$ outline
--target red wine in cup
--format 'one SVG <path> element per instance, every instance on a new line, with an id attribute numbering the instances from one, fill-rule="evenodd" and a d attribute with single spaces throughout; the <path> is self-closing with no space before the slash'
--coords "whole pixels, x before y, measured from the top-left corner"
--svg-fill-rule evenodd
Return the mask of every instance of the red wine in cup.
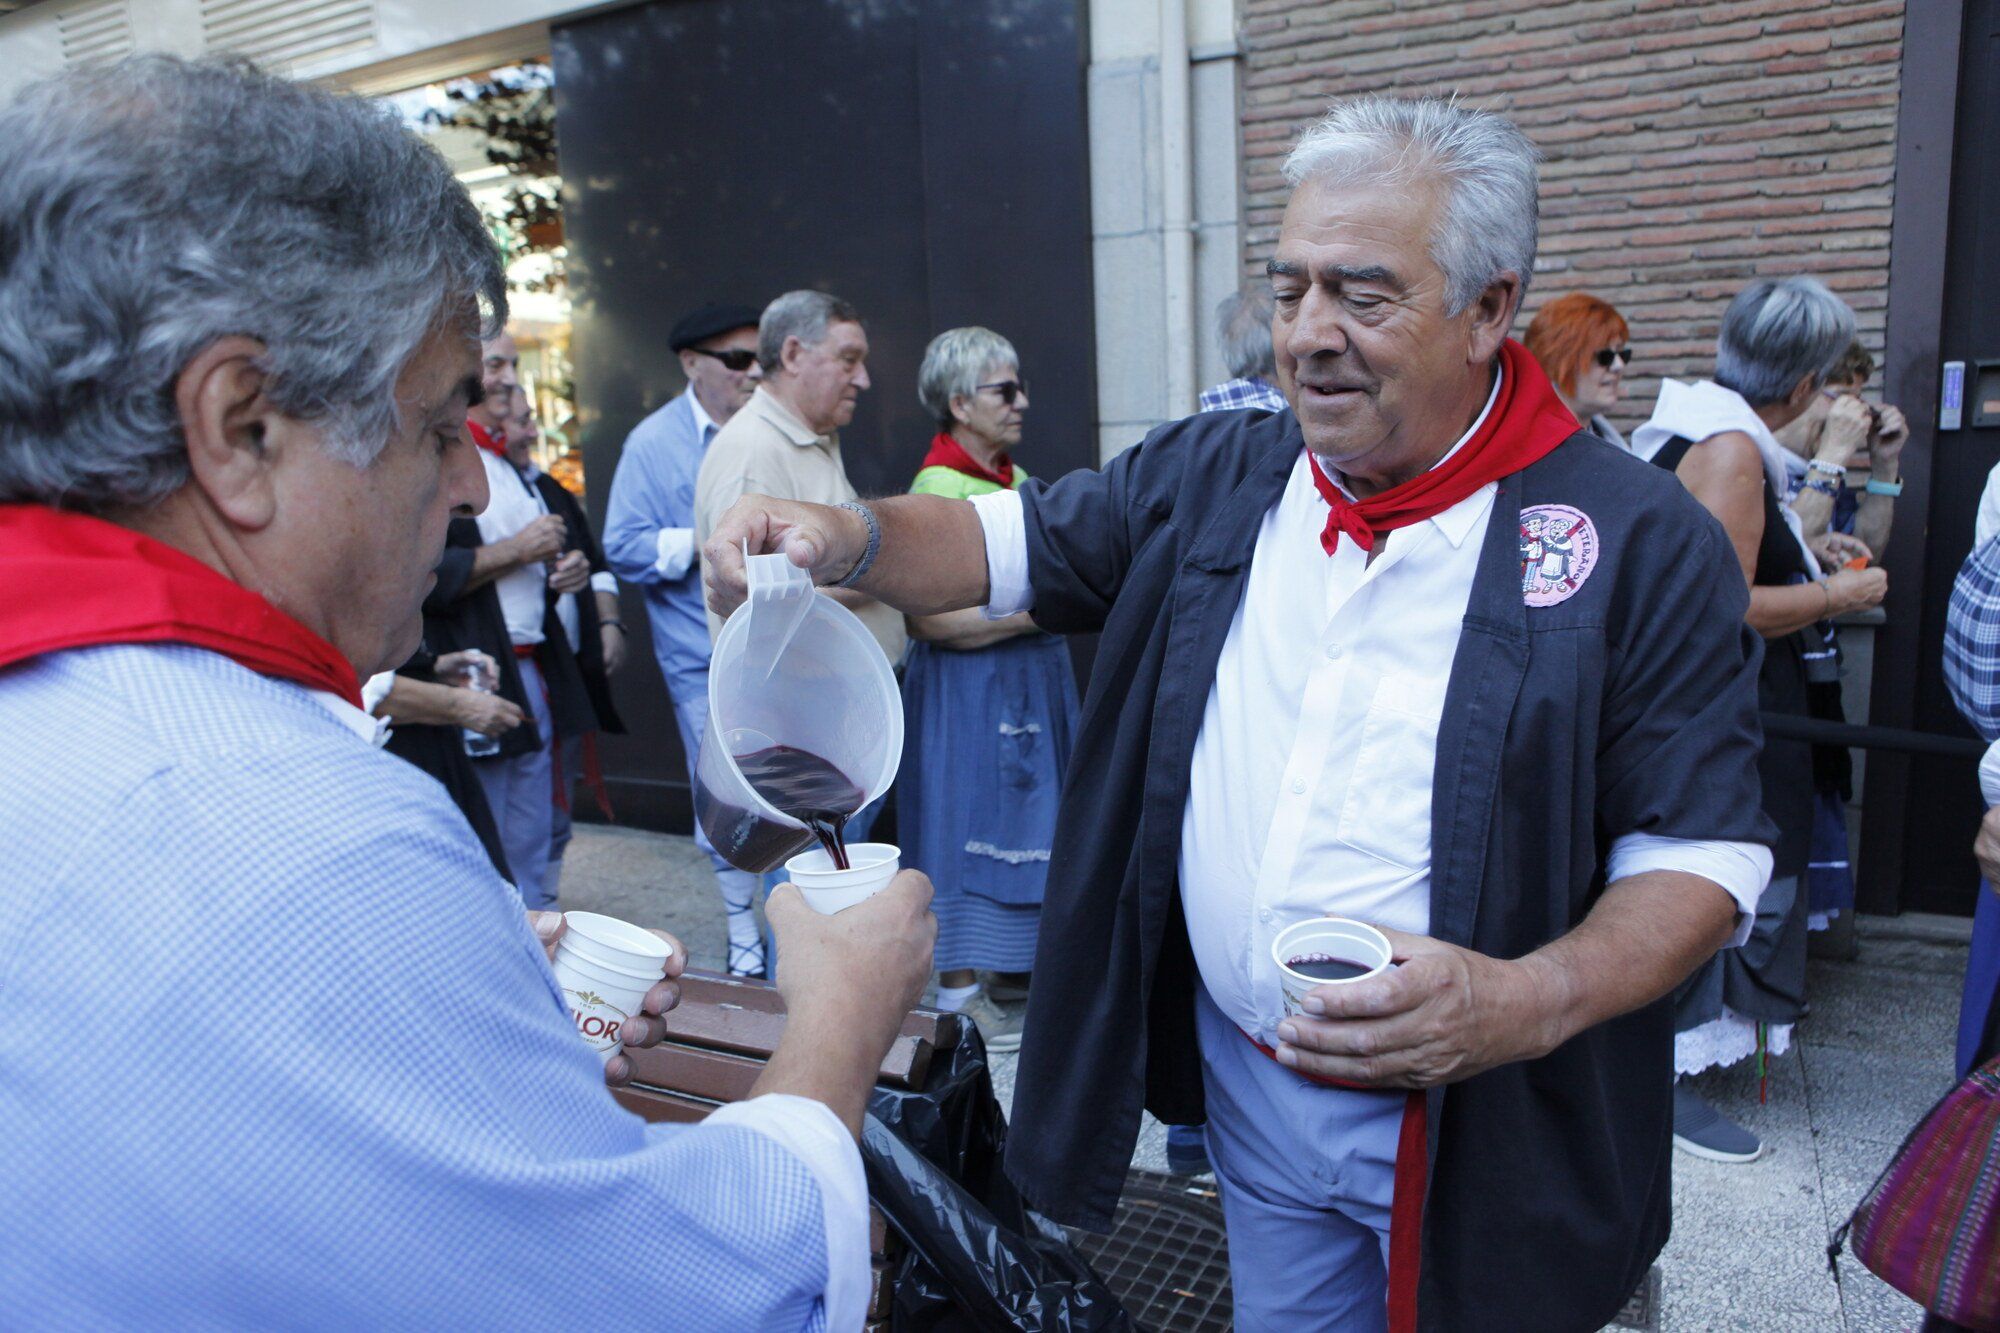
<path id="1" fill-rule="evenodd" d="M 845 821 L 863 806 L 867 794 L 831 763 L 813 753 L 781 745 L 732 757 L 754 792 L 772 807 L 808 826 L 838 869 L 849 869 L 843 835 Z M 776 868 L 797 845 L 797 830 L 724 802 L 696 784 L 696 815 L 714 848 L 734 865 L 759 873 Z"/>
<path id="2" fill-rule="evenodd" d="M 1292 958 L 1287 961 L 1286 967 L 1299 974 L 1320 981 L 1339 981 L 1357 978 L 1367 975 L 1373 967 L 1324 954 L 1312 954 Z"/>

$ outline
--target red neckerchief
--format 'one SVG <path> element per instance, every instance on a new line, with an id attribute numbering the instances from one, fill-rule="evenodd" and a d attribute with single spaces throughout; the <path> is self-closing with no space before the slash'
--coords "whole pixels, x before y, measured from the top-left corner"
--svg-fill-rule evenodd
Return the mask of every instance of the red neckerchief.
<path id="1" fill-rule="evenodd" d="M 504 460 L 507 458 L 504 429 L 497 429 L 489 431 L 468 415 L 465 422 L 468 431 L 477 447 Z"/>
<path id="2" fill-rule="evenodd" d="M 1325 553 L 1333 555 L 1343 532 L 1365 551 L 1372 551 L 1376 534 L 1419 522 L 1449 509 L 1485 485 L 1524 469 L 1578 431 L 1578 422 L 1558 396 L 1538 362 L 1519 342 L 1508 338 L 1501 349 L 1501 382 L 1496 398 L 1476 433 L 1443 464 L 1364 500 L 1351 502 L 1328 477 L 1308 450 L 1314 484 L 1331 509 L 1320 539 Z"/>
<path id="3" fill-rule="evenodd" d="M 359 709 L 361 701 L 356 670 L 331 644 L 257 594 L 168 545 L 107 521 L 33 504 L 0 504 L 0 586 L 9 590 L 0 600 L 0 668 L 64 649 L 108 644 L 181 643 L 214 651 L 255 672 L 333 693 Z"/>
<path id="4" fill-rule="evenodd" d="M 1014 485 L 1014 470 L 1010 456 L 1004 452 L 997 456 L 993 468 L 987 468 L 974 459 L 950 434 L 941 432 L 935 437 L 923 462 L 922 467 L 941 466 L 981 480 L 994 482 L 1004 489 L 1012 489 Z"/>

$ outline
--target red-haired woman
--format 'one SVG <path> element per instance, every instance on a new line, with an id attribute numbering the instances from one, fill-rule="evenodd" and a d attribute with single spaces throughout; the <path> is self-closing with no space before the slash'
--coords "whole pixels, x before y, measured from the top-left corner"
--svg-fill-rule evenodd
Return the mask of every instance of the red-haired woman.
<path id="1" fill-rule="evenodd" d="M 1625 439 L 1604 415 L 1617 403 L 1622 391 L 1622 375 L 1631 358 L 1628 324 L 1612 305 L 1596 297 L 1581 292 L 1561 295 L 1546 303 L 1530 323 L 1522 340 L 1555 385 L 1560 397 L 1584 427 L 1608 442 L 1627 448 Z"/>

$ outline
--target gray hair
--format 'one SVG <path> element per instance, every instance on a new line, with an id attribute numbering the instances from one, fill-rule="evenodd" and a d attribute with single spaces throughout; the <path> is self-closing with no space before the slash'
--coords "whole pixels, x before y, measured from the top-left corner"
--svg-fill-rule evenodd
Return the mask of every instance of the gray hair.
<path id="1" fill-rule="evenodd" d="M 1816 278 L 1796 275 L 1778 279 L 1760 279 L 1739 292 L 1724 312 L 1717 343 L 1715 382 L 1738 393 L 1755 408 L 1787 399 L 1804 376 L 1819 382 L 1843 359 L 1855 334 L 1855 318 L 1849 306 Z"/>
<path id="2" fill-rule="evenodd" d="M 951 408 L 952 397 L 974 395 L 987 368 L 998 363 L 1020 367 L 1016 348 L 1003 336 L 977 325 L 942 332 L 929 343 L 918 376 L 918 396 L 922 404 L 946 431 L 955 423 Z"/>
<path id="3" fill-rule="evenodd" d="M 1303 132 L 1284 164 L 1284 177 L 1294 187 L 1311 180 L 1398 186 L 1432 175 L 1443 177 L 1449 191 L 1430 245 L 1430 255 L 1447 277 L 1446 310 L 1454 315 L 1466 309 L 1503 271 L 1516 273 L 1524 293 L 1531 278 L 1537 243 L 1537 150 L 1513 123 L 1498 115 L 1434 98 L 1414 99 L 1368 96 L 1337 105 L 1321 120 Z"/>
<path id="4" fill-rule="evenodd" d="M 785 293 L 771 302 L 763 312 L 758 327 L 758 361 L 767 375 L 781 368 L 783 347 L 788 339 L 795 337 L 805 346 L 815 346 L 824 339 L 831 324 L 837 322 L 862 323 L 855 308 L 842 299 L 821 291 L 802 289 Z"/>
<path id="5" fill-rule="evenodd" d="M 1255 288 L 1232 293 L 1224 297 L 1217 305 L 1218 336 L 1225 365 L 1230 376 L 1239 379 L 1258 377 L 1268 380 L 1275 378 L 1276 366 L 1270 326 L 1274 313 L 1274 300 L 1269 290 Z"/>
<path id="6" fill-rule="evenodd" d="M 330 452 L 359 467 L 372 461 L 402 424 L 394 386 L 424 341 L 456 321 L 497 330 L 506 316 L 505 271 L 475 207 L 440 154 L 402 126 L 388 107 L 265 74 L 246 62 L 147 55 L 98 69 L 71 72 L 28 88 L 0 114 L 0 501 L 29 501 L 89 511 L 153 504 L 186 483 L 190 470 L 174 391 L 178 374 L 201 349 L 231 334 L 261 341 L 265 392 L 280 412 L 322 425 Z"/>

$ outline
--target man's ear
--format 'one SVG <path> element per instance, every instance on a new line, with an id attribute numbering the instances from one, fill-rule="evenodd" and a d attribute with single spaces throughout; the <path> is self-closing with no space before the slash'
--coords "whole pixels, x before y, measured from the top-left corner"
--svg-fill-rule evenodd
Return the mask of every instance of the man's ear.
<path id="1" fill-rule="evenodd" d="M 1523 293 L 1521 276 L 1510 270 L 1504 270 L 1474 299 L 1469 309 L 1471 321 L 1468 331 L 1468 364 L 1484 366 L 1497 356 L 1516 315 Z"/>
<path id="2" fill-rule="evenodd" d="M 261 342 L 244 336 L 228 336 L 206 346 L 183 367 L 175 383 L 175 398 L 194 483 L 216 509 L 241 530 L 259 531 L 275 518 L 276 490 L 273 474 L 280 439 L 286 434 L 279 422 L 280 415 L 264 395 L 265 373 L 257 362 L 267 350 Z"/>

